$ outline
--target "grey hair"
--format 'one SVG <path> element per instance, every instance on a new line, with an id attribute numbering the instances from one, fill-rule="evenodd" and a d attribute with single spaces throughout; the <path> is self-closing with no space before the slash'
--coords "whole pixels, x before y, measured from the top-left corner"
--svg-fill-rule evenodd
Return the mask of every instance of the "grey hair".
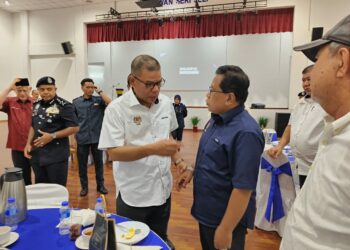
<path id="1" fill-rule="evenodd" d="M 350 49 L 350 47 L 340 43 L 335 42 L 331 42 L 329 45 L 329 50 L 331 54 L 331 55 L 335 55 L 338 51 L 339 49 L 344 48 Z"/>
<path id="2" fill-rule="evenodd" d="M 131 74 L 136 75 L 140 75 L 141 71 L 144 69 L 146 69 L 148 71 L 159 71 L 161 67 L 160 64 L 157 59 L 149 55 L 140 55 L 135 58 L 134 59 L 131 64 Z"/>

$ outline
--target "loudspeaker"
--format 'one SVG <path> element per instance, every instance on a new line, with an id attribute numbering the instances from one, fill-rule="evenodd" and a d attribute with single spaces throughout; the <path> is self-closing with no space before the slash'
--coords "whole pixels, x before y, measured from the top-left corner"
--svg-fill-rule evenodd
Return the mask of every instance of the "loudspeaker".
<path id="1" fill-rule="evenodd" d="M 276 113 L 275 116 L 275 128 L 277 135 L 279 138 L 282 137 L 283 133 L 285 129 L 288 124 L 290 116 L 290 113 Z"/>
<path id="2" fill-rule="evenodd" d="M 142 0 L 135 3 L 141 8 L 150 8 L 161 7 L 163 6 L 163 2 L 160 0 Z"/>
<path id="3" fill-rule="evenodd" d="M 73 52 L 73 50 L 72 45 L 70 41 L 65 42 L 61 43 L 63 49 L 65 54 L 72 54 Z"/>
<path id="4" fill-rule="evenodd" d="M 312 41 L 322 38 L 323 32 L 323 27 L 314 27 L 312 30 L 312 36 L 311 41 Z"/>

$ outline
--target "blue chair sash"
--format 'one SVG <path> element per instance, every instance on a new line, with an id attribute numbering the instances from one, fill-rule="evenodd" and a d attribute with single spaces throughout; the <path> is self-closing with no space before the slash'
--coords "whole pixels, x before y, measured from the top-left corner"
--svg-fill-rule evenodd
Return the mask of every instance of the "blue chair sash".
<path id="1" fill-rule="evenodd" d="M 270 223 L 271 219 L 271 209 L 272 211 L 272 222 L 274 222 L 280 219 L 285 216 L 280 188 L 278 177 L 281 174 L 286 174 L 292 177 L 292 173 L 291 168 L 289 161 L 280 166 L 276 168 L 271 165 L 266 159 L 262 158 L 261 163 L 261 168 L 271 173 L 271 180 L 269 194 L 266 211 L 265 212 L 265 217 Z"/>

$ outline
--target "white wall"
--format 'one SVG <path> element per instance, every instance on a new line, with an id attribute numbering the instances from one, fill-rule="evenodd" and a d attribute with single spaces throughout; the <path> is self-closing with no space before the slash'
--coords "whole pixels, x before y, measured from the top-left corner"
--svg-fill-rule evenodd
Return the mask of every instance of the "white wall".
<path id="1" fill-rule="evenodd" d="M 109 7 L 114 6 L 114 1 L 108 4 L 90 5 L 62 9 L 34 11 L 28 14 L 27 30 L 29 38 L 29 54 L 48 54 L 63 53 L 59 43 L 66 41 L 70 41 L 74 44 L 75 57 L 65 58 L 51 58 L 29 59 L 28 74 L 34 84 L 38 77 L 45 75 L 54 75 L 59 81 L 59 87 L 58 94 L 69 100 L 81 94 L 79 83 L 81 79 L 87 75 L 87 56 L 86 33 L 85 22 L 95 22 L 95 15 L 98 14 L 108 13 Z M 293 45 L 299 45 L 310 40 L 312 27 L 319 26 L 324 26 L 326 31 L 343 17 L 347 15 L 350 8 L 350 1 L 346 0 L 268 0 L 268 8 L 295 6 L 295 10 L 294 14 Z M 11 15 L 0 10 L 0 32 L 8 35 L 0 44 L 0 71 L 1 87 L 13 78 L 13 70 L 8 65 L 8 61 L 11 60 L 13 50 L 9 50 L 11 39 L 14 35 L 10 27 L 12 26 Z M 301 70 L 310 63 L 302 53 L 293 52 L 291 60 L 289 108 L 293 106 L 297 100 L 296 94 L 301 90 Z M 133 1 L 117 1 L 117 10 L 122 12 L 136 10 L 140 10 Z M 229 0 L 208 1 L 206 4 L 224 3 L 233 2 Z M 16 36 L 16 41 L 12 44 L 19 47 L 22 42 L 18 40 L 20 36 Z M 25 18 L 23 15 L 18 22 L 26 26 Z M 270 117 L 274 117 L 275 110 L 265 110 L 264 112 L 271 113 Z M 20 67 L 22 72 L 26 67 L 25 61 Z M 207 115 L 205 111 L 202 119 L 206 119 Z M 18 64 L 11 67 L 18 69 Z M 26 45 L 22 47 L 21 51 L 25 50 Z M 22 27 L 24 32 L 26 27 Z M 188 93 L 183 93 L 183 95 L 188 95 Z"/>
<path id="2" fill-rule="evenodd" d="M 13 49 L 12 45 L 13 39 L 13 22 L 11 14 L 0 9 L 0 32 L 1 36 L 0 49 L 0 91 L 10 84 L 11 80 L 13 79 L 13 75 L 12 71 L 13 67 L 12 56 Z M 8 119 L 6 115 L 0 112 L 0 120 Z"/>

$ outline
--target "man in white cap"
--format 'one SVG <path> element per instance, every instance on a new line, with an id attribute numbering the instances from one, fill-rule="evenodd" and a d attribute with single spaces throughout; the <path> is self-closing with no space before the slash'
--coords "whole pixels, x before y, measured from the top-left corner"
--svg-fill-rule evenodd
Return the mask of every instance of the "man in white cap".
<path id="1" fill-rule="evenodd" d="M 320 39 L 305 45 L 299 46 L 293 49 L 303 52 L 310 60 L 315 62 L 311 75 L 312 82 L 311 87 L 312 98 L 317 101 L 328 114 L 325 118 L 326 123 L 323 134 L 320 140 L 318 151 L 303 188 L 297 197 L 289 214 L 280 248 L 285 249 L 331 250 L 338 249 L 349 249 L 350 243 L 350 183 L 349 179 L 350 173 L 350 55 L 350 15 L 343 19 Z"/>

